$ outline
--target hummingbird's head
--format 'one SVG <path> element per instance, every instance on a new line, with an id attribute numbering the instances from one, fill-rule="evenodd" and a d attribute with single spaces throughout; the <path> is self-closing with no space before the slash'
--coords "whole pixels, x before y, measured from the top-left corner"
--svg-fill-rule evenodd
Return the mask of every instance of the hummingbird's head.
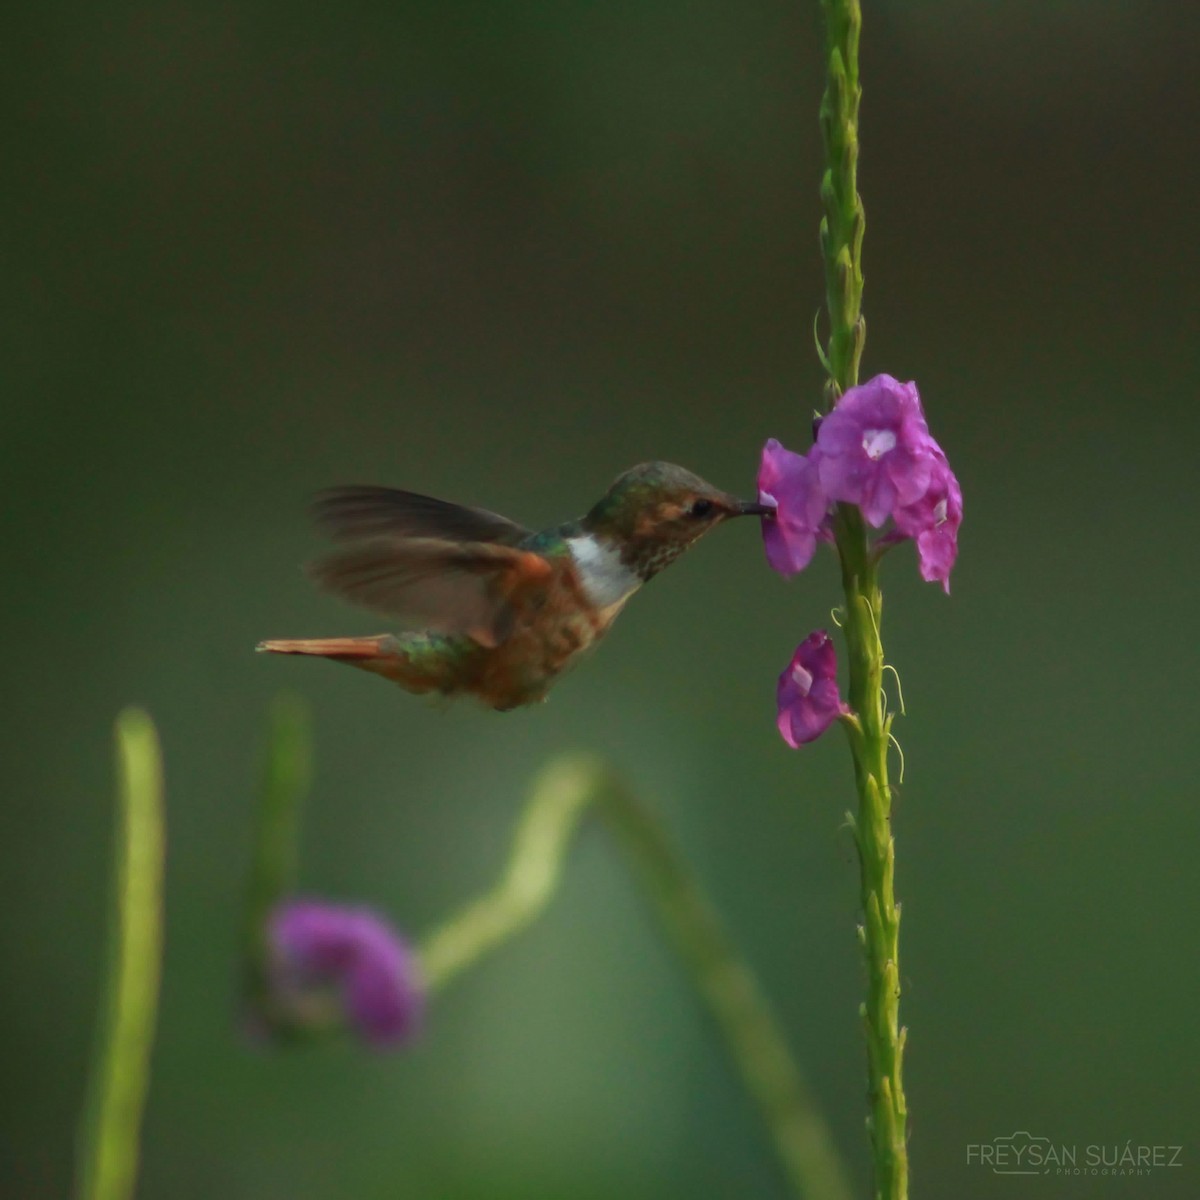
<path id="1" fill-rule="evenodd" d="M 621 475 L 583 519 L 583 529 L 597 538 L 611 542 L 620 551 L 622 562 L 645 581 L 671 562 L 703 534 L 731 517 L 772 512 L 768 506 L 743 500 L 718 489 L 684 468 L 663 461 L 637 465 Z"/>

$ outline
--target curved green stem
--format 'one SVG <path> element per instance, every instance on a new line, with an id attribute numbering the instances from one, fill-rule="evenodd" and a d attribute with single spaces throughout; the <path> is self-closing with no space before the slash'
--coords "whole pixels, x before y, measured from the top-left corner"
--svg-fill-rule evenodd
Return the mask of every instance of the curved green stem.
<path id="1" fill-rule="evenodd" d="M 430 992 L 437 991 L 490 950 L 529 926 L 550 903 L 563 871 L 570 840 L 584 811 L 596 797 L 597 773 L 592 761 L 581 758 L 562 758 L 552 763 L 540 774 L 518 822 L 506 868 L 497 885 L 448 920 L 422 942 L 418 952 L 423 977 Z"/>
<path id="2" fill-rule="evenodd" d="M 767 1125 L 784 1171 L 796 1195 L 827 1200 L 849 1200 L 852 1192 L 828 1131 L 752 972 L 737 953 L 700 888 L 644 806 L 598 760 L 570 756 L 552 763 L 537 780 L 518 827 L 509 861 L 498 885 L 426 939 L 419 952 L 425 978 L 431 991 L 444 986 L 484 954 L 531 923 L 549 903 L 560 878 L 571 837 L 587 809 L 593 804 L 619 846 L 624 850 L 721 1033 L 734 1066 Z"/>
<path id="3" fill-rule="evenodd" d="M 859 799 L 857 817 L 853 822 L 860 866 L 863 923 L 859 931 L 868 970 L 867 1002 L 861 1007 L 867 1043 L 870 1098 L 869 1126 L 875 1162 L 875 1193 L 879 1200 L 903 1200 L 907 1195 L 906 1101 L 901 1080 L 905 1033 L 899 1026 L 898 938 L 900 910 L 894 899 L 894 846 L 890 828 L 891 797 L 887 759 L 891 720 L 886 711 L 882 682 L 885 659 L 881 640 L 882 598 L 862 516 L 855 507 L 840 504 L 834 524 L 846 599 L 844 633 L 849 653 L 849 700 L 858 717 L 858 725 L 847 724 Z M 821 226 L 830 332 L 825 362 L 829 375 L 826 391 L 830 404 L 856 383 L 865 335 L 861 306 L 863 282 L 861 252 L 866 219 L 857 189 L 860 9 L 858 0 L 822 0 L 826 23 L 827 85 L 820 111 L 827 159 L 821 190 L 825 212 Z"/>
<path id="4" fill-rule="evenodd" d="M 111 939 L 107 1000 L 89 1084 L 89 1094 L 80 1135 L 77 1193 L 81 1200 L 127 1200 L 134 1195 L 138 1163 L 140 1128 L 149 1077 L 161 968 L 162 930 L 162 881 L 164 848 L 161 757 L 155 728 L 148 714 L 131 708 L 120 715 L 116 728 L 119 793 L 115 919 Z"/>

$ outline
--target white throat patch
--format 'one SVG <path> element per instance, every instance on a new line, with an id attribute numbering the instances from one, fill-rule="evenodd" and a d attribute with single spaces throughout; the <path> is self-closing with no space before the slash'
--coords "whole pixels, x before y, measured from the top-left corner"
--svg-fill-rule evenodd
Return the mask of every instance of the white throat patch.
<path id="1" fill-rule="evenodd" d="M 597 609 L 605 609 L 624 600 L 641 586 L 642 579 L 621 561 L 619 550 L 610 543 L 599 540 L 589 534 L 571 538 L 567 542 L 581 579 L 584 592 L 589 602 Z"/>

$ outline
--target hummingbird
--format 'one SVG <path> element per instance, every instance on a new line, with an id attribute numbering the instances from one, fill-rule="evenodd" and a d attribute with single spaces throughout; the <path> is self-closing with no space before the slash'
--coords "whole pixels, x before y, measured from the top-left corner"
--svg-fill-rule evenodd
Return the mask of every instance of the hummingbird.
<path id="1" fill-rule="evenodd" d="M 397 618 L 402 632 L 360 637 L 266 640 L 257 651 L 325 657 L 380 675 L 410 692 L 472 695 L 494 710 L 506 711 L 543 700 L 555 680 L 605 634 L 632 595 L 707 532 L 733 516 L 774 514 L 772 507 L 736 498 L 681 467 L 666 462 L 648 462 L 624 471 L 583 517 L 536 532 L 494 513 L 407 491 L 375 486 L 338 487 L 319 494 L 313 507 L 316 524 L 339 547 L 308 568 L 317 585 L 365 608 Z"/>

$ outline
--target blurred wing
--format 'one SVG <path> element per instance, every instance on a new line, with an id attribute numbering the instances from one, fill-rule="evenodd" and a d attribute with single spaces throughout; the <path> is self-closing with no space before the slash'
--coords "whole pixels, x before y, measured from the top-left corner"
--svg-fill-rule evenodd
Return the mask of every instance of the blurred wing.
<path id="1" fill-rule="evenodd" d="M 453 542 L 479 542 L 515 545 L 530 534 L 529 530 L 503 517 L 485 510 L 462 506 L 413 492 L 373 486 L 346 486 L 327 490 L 317 495 L 312 511 L 319 528 L 336 541 L 384 537 L 437 539 Z"/>
<path id="2" fill-rule="evenodd" d="M 512 601 L 518 592 L 543 586 L 553 571 L 550 563 L 539 554 L 489 542 L 459 542 L 428 538 L 379 538 L 329 555 L 310 567 L 311 576 L 326 589 L 371 610 L 401 617 L 409 628 L 467 635 L 484 647 L 493 647 L 504 641 L 513 628 L 515 613 Z"/>

